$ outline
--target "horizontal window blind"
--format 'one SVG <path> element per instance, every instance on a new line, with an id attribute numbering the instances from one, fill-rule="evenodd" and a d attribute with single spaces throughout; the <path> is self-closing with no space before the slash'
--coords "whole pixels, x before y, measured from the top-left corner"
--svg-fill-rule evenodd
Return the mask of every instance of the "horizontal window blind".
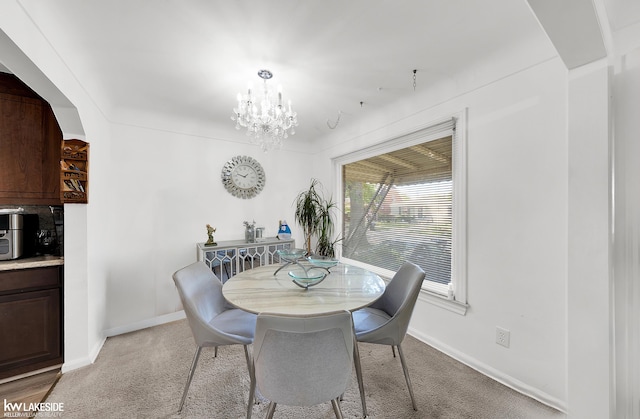
<path id="1" fill-rule="evenodd" d="M 342 256 L 388 270 L 397 271 L 404 261 L 410 261 L 421 266 L 426 273 L 426 280 L 445 285 L 451 283 L 453 195 L 452 151 L 454 120 L 410 135 L 426 140 L 404 148 L 375 155 L 343 165 L 343 227 Z"/>

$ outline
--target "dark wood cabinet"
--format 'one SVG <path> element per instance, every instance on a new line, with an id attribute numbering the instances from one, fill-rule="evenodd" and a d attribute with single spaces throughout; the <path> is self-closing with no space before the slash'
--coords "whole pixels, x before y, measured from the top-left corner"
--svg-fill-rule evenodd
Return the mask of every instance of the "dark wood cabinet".
<path id="1" fill-rule="evenodd" d="M 51 266 L 47 267 L 23 269 L 19 270 L 0 271 L 0 380 L 6 378 L 57 365 L 63 363 L 62 320 L 62 266 Z"/>
<path id="2" fill-rule="evenodd" d="M 60 145 L 62 141 L 62 133 L 51 108 L 47 103 L 12 74 L 0 73 L 0 204 L 19 205 L 60 205 L 59 178 Z"/>

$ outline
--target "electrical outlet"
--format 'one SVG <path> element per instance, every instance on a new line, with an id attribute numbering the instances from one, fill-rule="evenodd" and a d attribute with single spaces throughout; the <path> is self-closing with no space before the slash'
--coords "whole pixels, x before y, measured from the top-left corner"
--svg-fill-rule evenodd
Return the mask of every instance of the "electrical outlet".
<path id="1" fill-rule="evenodd" d="M 509 348 L 510 344 L 510 331 L 500 327 L 496 327 L 496 343 L 507 348 Z"/>

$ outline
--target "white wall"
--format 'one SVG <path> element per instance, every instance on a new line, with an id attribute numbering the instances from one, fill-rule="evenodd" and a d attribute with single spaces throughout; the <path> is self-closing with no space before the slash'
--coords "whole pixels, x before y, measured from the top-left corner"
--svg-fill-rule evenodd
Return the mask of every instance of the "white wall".
<path id="1" fill-rule="evenodd" d="M 616 332 L 615 336 L 616 376 L 616 402 L 618 417 L 631 418 L 640 417 L 640 317 L 640 228 L 640 189 L 637 184 L 640 177 L 640 165 L 637 160 L 640 155 L 640 142 L 638 138 L 640 131 L 640 120 L 637 113 L 640 106 L 640 36 L 636 41 L 636 48 L 622 54 L 616 66 L 613 101 L 615 128 L 614 142 L 615 194 L 615 219 L 613 240 L 614 252 L 613 264 L 615 283 L 614 287 L 615 303 Z"/>
<path id="2" fill-rule="evenodd" d="M 462 316 L 430 304 L 420 297 L 411 324 L 411 333 L 476 368 L 512 386 L 557 407 L 566 408 L 566 326 L 568 145 L 566 131 L 567 73 L 560 59 L 555 59 L 469 92 L 449 91 L 451 99 L 432 105 L 428 92 L 406 118 L 400 121 L 385 119 L 383 112 L 376 115 L 376 124 L 324 151 L 320 169 L 324 182 L 331 182 L 333 168 L 329 159 L 407 131 L 444 116 L 468 108 L 468 300 L 470 306 L 466 315 Z M 496 325 L 511 330 L 511 346 L 507 349 L 494 343 Z"/>
<path id="3" fill-rule="evenodd" d="M 158 316 L 169 314 L 181 309 L 171 276 L 178 269 L 194 261 L 196 256 L 196 243 L 206 241 L 206 223 L 217 229 L 214 236 L 216 241 L 240 239 L 244 237 L 243 221 L 256 221 L 257 225 L 266 227 L 265 236 L 272 237 L 276 236 L 279 220 L 287 219 L 300 246 L 303 240 L 293 218 L 293 202 L 296 194 L 308 187 L 310 176 L 307 169 L 310 159 L 308 155 L 282 150 L 265 154 L 254 146 L 138 127 L 114 125 L 110 152 L 112 159 L 107 224 L 112 227 L 105 241 L 111 262 L 106 268 L 107 286 L 106 293 L 107 309 L 104 327 L 108 334 L 118 333 L 130 326 Z M 250 155 L 262 164 L 266 174 L 266 183 L 262 192 L 253 199 L 245 200 L 234 197 L 225 190 L 221 181 L 221 170 L 226 161 L 237 155 Z"/>
<path id="4" fill-rule="evenodd" d="M 610 271 L 610 158 L 609 129 L 609 69 L 605 60 L 570 71 L 568 104 L 569 124 L 569 164 L 568 261 L 567 302 L 568 412 L 571 417 L 597 418 L 608 417 L 614 412 L 612 400 L 611 341 L 612 317 Z"/>

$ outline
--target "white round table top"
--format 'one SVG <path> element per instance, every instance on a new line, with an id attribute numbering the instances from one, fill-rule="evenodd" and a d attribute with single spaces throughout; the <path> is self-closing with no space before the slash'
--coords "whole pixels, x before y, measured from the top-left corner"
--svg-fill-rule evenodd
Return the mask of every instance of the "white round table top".
<path id="1" fill-rule="evenodd" d="M 340 264 L 330 269 L 330 274 L 320 283 L 305 289 L 295 284 L 288 272 L 295 269 L 294 265 L 285 266 L 274 277 L 274 273 L 283 265 L 273 264 L 244 271 L 230 278 L 223 286 L 223 296 L 233 305 L 251 313 L 266 313 L 286 315 L 320 315 L 342 310 L 353 311 L 369 305 L 381 297 L 385 289 L 385 283 L 377 274 L 358 267 Z"/>

